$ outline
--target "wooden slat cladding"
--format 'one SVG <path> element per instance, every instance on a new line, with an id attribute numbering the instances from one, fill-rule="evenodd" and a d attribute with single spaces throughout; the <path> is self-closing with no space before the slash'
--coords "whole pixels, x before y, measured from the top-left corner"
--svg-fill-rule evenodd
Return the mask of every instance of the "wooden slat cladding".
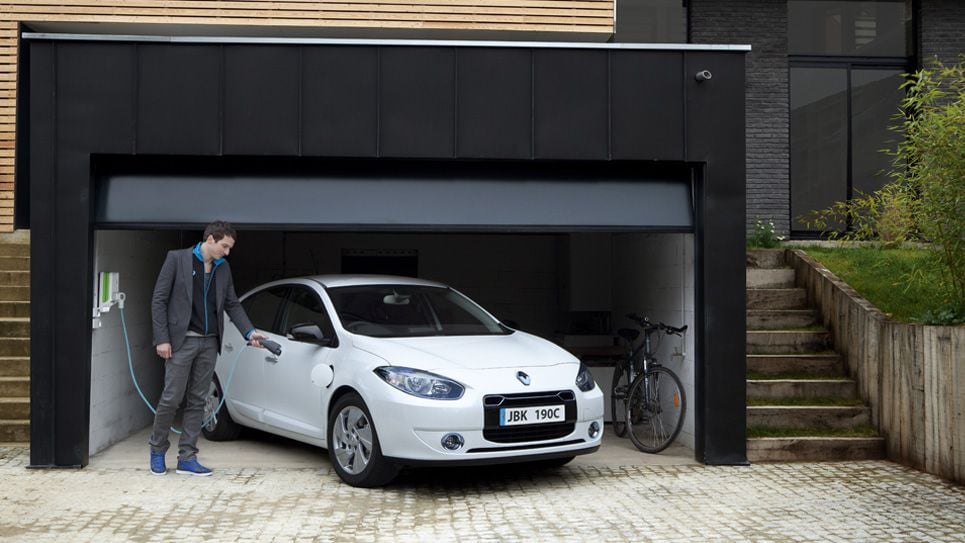
<path id="1" fill-rule="evenodd" d="M 13 226 L 16 72 L 18 22 L 125 23 L 309 27 L 558 32 L 565 42 L 565 33 L 613 33 L 615 0 L 383 0 L 324 2 L 305 0 L 270 1 L 256 0 L 217 1 L 213 0 L 31 0 L 1 1 L 0 16 L 0 231 L 11 231 Z"/>
<path id="2" fill-rule="evenodd" d="M 0 232 L 13 231 L 14 179 L 15 125 L 16 95 L 17 23 L 11 20 L 6 9 L 0 14 Z"/>

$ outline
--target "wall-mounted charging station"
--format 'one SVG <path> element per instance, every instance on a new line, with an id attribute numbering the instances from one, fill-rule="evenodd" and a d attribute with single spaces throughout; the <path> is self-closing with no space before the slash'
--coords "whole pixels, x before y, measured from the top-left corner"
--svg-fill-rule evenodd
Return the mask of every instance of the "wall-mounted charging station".
<path id="1" fill-rule="evenodd" d="M 97 300 L 93 309 L 93 320 L 92 329 L 100 328 L 102 324 L 100 319 L 101 315 L 109 311 L 112 306 L 116 304 L 122 309 L 125 297 L 124 293 L 119 291 L 119 272 L 100 272 L 99 275 Z"/>

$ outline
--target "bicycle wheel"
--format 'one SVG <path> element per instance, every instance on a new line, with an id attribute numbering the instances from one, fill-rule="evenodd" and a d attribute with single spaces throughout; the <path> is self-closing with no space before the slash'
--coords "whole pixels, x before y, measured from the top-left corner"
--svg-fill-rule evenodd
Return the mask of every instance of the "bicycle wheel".
<path id="1" fill-rule="evenodd" d="M 656 367 L 637 377 L 632 385 L 628 396 L 627 423 L 631 440 L 639 450 L 649 453 L 657 453 L 668 447 L 678 435 L 683 426 L 686 409 L 686 402 L 683 388 L 679 379 L 671 370 L 663 367 Z"/>
<path id="2" fill-rule="evenodd" d="M 610 391 L 612 426 L 614 433 L 619 437 L 623 437 L 626 433 L 626 401 L 630 386 L 629 377 L 622 364 L 618 363 L 615 367 Z"/>

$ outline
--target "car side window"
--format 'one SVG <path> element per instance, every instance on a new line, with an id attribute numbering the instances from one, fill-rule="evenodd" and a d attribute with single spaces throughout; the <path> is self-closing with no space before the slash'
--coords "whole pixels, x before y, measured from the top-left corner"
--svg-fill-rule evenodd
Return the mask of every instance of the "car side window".
<path id="1" fill-rule="evenodd" d="M 290 288 L 286 286 L 279 286 L 264 290 L 246 298 L 241 304 L 255 328 L 277 334 L 282 334 L 278 321 L 279 312 Z"/>
<path id="2" fill-rule="evenodd" d="M 335 338 L 334 328 L 318 294 L 308 287 L 294 285 L 282 328 L 286 334 L 293 326 L 311 323 L 318 326 L 326 338 Z"/>

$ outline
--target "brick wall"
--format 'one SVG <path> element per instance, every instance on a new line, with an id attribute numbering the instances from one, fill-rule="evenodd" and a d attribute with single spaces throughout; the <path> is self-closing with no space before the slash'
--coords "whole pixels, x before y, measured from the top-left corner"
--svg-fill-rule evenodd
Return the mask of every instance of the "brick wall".
<path id="1" fill-rule="evenodd" d="M 957 62 L 958 55 L 965 52 L 965 3 L 961 0 L 922 0 L 919 16 L 918 26 L 919 44 L 919 65 L 926 65 L 933 58 L 937 58 L 945 64 L 953 64 Z"/>
<path id="2" fill-rule="evenodd" d="M 746 59 L 746 150 L 747 154 L 746 175 L 746 223 L 749 231 L 757 219 L 772 220 L 780 233 L 787 233 L 789 226 L 790 203 L 789 168 L 789 92 L 787 46 L 787 5 L 785 0 L 690 0 L 690 42 L 701 44 L 750 44 L 753 49 Z"/>

